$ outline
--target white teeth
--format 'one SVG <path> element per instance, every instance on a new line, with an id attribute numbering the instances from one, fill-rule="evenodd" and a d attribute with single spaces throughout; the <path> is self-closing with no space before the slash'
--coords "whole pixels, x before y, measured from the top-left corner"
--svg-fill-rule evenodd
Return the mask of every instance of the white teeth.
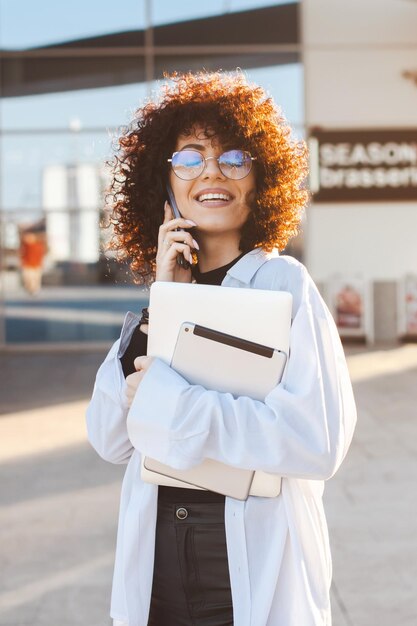
<path id="1" fill-rule="evenodd" d="M 231 197 L 226 194 L 208 193 L 206 194 L 199 195 L 197 199 L 201 202 L 205 200 L 220 200 L 229 201 Z"/>

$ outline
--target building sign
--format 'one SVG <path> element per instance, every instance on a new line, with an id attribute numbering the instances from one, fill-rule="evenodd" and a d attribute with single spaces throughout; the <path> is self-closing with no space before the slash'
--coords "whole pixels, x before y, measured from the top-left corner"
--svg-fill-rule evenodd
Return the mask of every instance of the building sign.
<path id="1" fill-rule="evenodd" d="M 311 176 L 310 183 L 315 202 L 387 201 L 406 201 L 417 200 L 417 128 L 406 130 L 371 130 L 339 131 L 311 130 L 309 139 Z"/>

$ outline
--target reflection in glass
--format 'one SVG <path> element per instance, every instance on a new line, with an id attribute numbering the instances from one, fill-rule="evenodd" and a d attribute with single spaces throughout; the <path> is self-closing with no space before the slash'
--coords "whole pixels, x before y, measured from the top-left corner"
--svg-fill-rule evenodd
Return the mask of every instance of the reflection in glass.
<path id="1" fill-rule="evenodd" d="M 145 98 L 147 91 L 146 83 L 134 84 L 95 89 L 86 89 L 82 90 L 12 98 L 3 98 L 1 105 L 2 128 L 6 130 L 33 129 L 68 129 L 73 119 L 78 120 L 82 130 L 86 128 L 115 127 L 125 124 L 130 120 L 132 111 L 138 107 Z"/>
<path id="2" fill-rule="evenodd" d="M 99 4 L 77 0 L 69 3 L 0 0 L 0 48 L 15 50 L 73 41 L 64 46 L 75 52 L 68 57 L 30 55 L 2 58 L 3 98 L 0 111 L 0 253 L 0 286 L 6 308 L 5 328 L 7 342 L 110 341 L 118 336 L 125 311 L 139 311 L 147 302 L 147 294 L 134 287 L 128 264 L 117 264 L 110 253 L 103 254 L 111 235 L 111 229 L 100 229 L 99 225 L 104 216 L 104 193 L 108 180 L 104 164 L 113 154 L 112 146 L 121 126 L 131 123 L 134 110 L 143 104 L 147 95 L 156 84 L 159 88 L 164 71 L 210 70 L 242 68 L 249 78 L 267 89 L 300 135 L 303 131 L 303 74 L 296 46 L 290 46 L 286 52 L 254 53 L 251 47 L 242 54 L 232 50 L 232 54 L 207 54 L 159 55 L 147 59 L 159 81 L 145 83 L 145 58 L 142 53 L 119 56 L 111 51 L 114 45 L 141 45 L 144 34 L 136 32 L 145 27 L 145 0 L 125 0 L 122 11 L 116 11 L 113 0 L 102 0 Z M 175 3 L 151 0 L 154 26 L 167 24 L 154 32 L 156 45 L 219 44 L 212 32 L 205 32 L 203 42 L 194 25 L 180 38 L 184 21 L 283 4 L 272 0 L 214 0 L 210 4 L 188 0 Z M 35 296 L 23 287 L 21 244 L 26 232 L 45 239 L 47 250 L 43 265 L 41 290 Z M 232 14 L 223 31 L 223 44 L 280 43 L 279 28 L 266 32 L 261 29 L 227 29 L 234 23 Z M 104 56 L 89 56 L 76 49 L 84 39 L 102 36 L 105 43 Z M 293 31 L 284 33 L 282 41 L 293 43 L 297 20 L 294 6 L 289 12 Z M 110 36 L 125 31 L 125 38 Z M 0 314 L 0 344 L 3 321 Z"/>
<path id="3" fill-rule="evenodd" d="M 244 11 L 254 9 L 259 9 L 265 7 L 296 2 L 298 0 L 213 0 L 209 3 L 197 2 L 194 0 L 183 0 L 180 2 L 168 2 L 165 0 L 153 0 L 152 5 L 152 20 L 155 25 L 172 23 L 190 20 L 228 13 Z"/>
<path id="4" fill-rule="evenodd" d="M 285 116 L 291 124 L 296 135 L 300 137 L 304 136 L 304 81 L 303 66 L 299 63 L 294 63 L 276 66 L 253 68 L 246 71 L 248 79 L 263 86 L 282 110 Z"/>
<path id="5" fill-rule="evenodd" d="M 58 133 L 44 134 L 40 133 L 24 134 L 11 134 L 3 136 L 2 146 L 1 175 L 3 183 L 1 190 L 1 205 L 3 210 L 36 209 L 42 205 L 43 191 L 43 183 L 45 172 L 50 166 L 60 166 L 69 167 L 80 163 L 89 164 L 101 168 L 111 154 L 112 137 L 105 130 L 100 133 Z"/>
<path id="6" fill-rule="evenodd" d="M 2 75 L 0 75 L 2 95 L 6 100 L 27 97 L 44 97 L 54 93 L 62 95 L 61 99 L 57 98 L 57 102 L 62 104 L 66 110 L 71 102 L 76 105 L 89 102 L 87 98 L 81 98 L 68 97 L 68 93 L 77 90 L 99 90 L 95 100 L 90 105 L 92 111 L 96 110 L 100 119 L 100 110 L 103 105 L 108 110 L 105 103 L 106 93 L 102 88 L 109 87 L 120 87 L 124 85 L 142 84 L 145 79 L 145 66 L 143 56 L 89 56 L 85 58 L 79 54 L 74 56 L 62 58 L 58 56 L 39 57 L 34 56 L 4 57 L 2 61 Z M 31 120 L 24 125 L 30 128 Z M 104 97 L 100 103 L 101 92 Z M 40 115 L 45 120 L 46 115 Z M 34 116 L 29 115 L 29 121 Z M 10 111 L 9 117 L 13 116 Z M 57 116 L 56 112 L 53 117 Z"/>

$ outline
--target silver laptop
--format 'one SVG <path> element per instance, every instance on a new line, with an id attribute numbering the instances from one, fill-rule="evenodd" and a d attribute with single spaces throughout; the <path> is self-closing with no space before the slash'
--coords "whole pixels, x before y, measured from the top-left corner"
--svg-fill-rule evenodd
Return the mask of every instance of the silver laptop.
<path id="1" fill-rule="evenodd" d="M 292 305 L 292 296 L 290 292 L 184 283 L 158 281 L 151 285 L 149 309 L 150 320 L 148 334 L 148 355 L 157 357 L 169 364 L 171 363 L 180 327 L 185 322 L 190 322 L 278 349 L 288 354 Z"/>

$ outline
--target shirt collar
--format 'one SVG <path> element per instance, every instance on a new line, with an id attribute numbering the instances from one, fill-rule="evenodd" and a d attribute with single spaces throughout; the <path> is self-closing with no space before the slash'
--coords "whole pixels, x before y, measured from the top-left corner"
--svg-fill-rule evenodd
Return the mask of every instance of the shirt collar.
<path id="1" fill-rule="evenodd" d="M 265 262 L 272 258 L 278 257 L 279 253 L 277 249 L 272 250 L 272 252 L 267 252 L 260 248 L 253 249 L 244 256 L 228 270 L 227 275 L 245 284 L 249 284 L 257 271 Z"/>

